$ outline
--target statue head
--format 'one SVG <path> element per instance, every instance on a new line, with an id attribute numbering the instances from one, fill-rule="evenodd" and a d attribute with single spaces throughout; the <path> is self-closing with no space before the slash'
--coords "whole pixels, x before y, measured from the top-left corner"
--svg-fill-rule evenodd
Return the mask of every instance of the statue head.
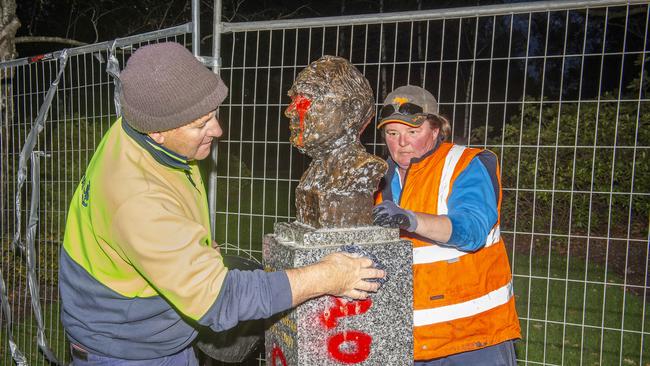
<path id="1" fill-rule="evenodd" d="M 291 144 L 311 156 L 317 155 L 322 152 L 326 152 L 358 140 L 361 133 L 374 115 L 374 105 L 373 94 L 368 81 L 350 62 L 343 58 L 325 55 L 301 71 L 288 93 L 291 98 L 291 102 L 284 114 L 290 119 Z"/>

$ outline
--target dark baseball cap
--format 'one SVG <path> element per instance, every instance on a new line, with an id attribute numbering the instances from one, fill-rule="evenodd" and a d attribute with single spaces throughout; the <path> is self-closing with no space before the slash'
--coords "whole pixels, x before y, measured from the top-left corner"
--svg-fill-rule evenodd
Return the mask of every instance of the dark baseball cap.
<path id="1" fill-rule="evenodd" d="M 404 124 L 413 127 L 419 127 L 425 121 L 428 114 L 438 114 L 438 104 L 435 98 L 430 92 L 423 88 L 411 85 L 400 87 L 389 93 L 380 112 L 377 128 L 382 128 L 385 124 L 394 122 Z"/>

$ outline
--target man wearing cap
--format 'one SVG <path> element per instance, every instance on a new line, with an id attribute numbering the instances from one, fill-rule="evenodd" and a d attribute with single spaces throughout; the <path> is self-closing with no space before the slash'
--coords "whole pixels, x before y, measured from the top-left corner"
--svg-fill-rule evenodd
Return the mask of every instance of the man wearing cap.
<path id="1" fill-rule="evenodd" d="M 413 242 L 414 304 L 414 365 L 517 365 L 513 341 L 521 337 L 512 288 L 512 277 L 504 243 L 499 230 L 499 217 L 501 198 L 500 174 L 496 155 L 486 150 L 469 148 L 448 142 L 451 130 L 449 121 L 439 114 L 436 100 L 427 90 L 414 86 L 402 86 L 387 95 L 378 123 L 389 151 L 389 167 L 376 198 L 376 205 L 373 211 L 375 224 L 388 227 L 400 227 L 402 237 Z"/>
<path id="2" fill-rule="evenodd" d="M 240 321 L 268 317 L 314 297 L 326 294 L 363 299 L 378 288 L 377 283 L 362 280 L 383 277 L 383 271 L 372 268 L 372 260 L 336 253 L 311 266 L 276 272 L 227 270 L 223 264 L 221 255 L 212 245 L 206 194 L 196 162 L 209 156 L 211 142 L 222 134 L 215 111 L 227 95 L 227 89 L 221 79 L 195 59 L 189 51 L 178 43 L 162 43 L 142 47 L 132 55 L 121 75 L 122 86 L 121 103 L 124 112 L 102 139 L 71 202 L 60 260 L 59 284 L 62 302 L 62 321 L 68 336 L 75 365 L 197 365 L 191 345 L 200 326 L 220 331 L 233 327 Z"/>

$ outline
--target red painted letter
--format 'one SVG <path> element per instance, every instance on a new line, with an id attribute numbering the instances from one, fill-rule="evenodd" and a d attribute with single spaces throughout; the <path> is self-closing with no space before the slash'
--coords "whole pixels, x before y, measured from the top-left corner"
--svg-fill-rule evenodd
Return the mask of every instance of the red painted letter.
<path id="1" fill-rule="evenodd" d="M 368 299 L 359 301 L 353 301 L 345 303 L 339 298 L 334 298 L 335 303 L 329 310 L 322 313 L 320 317 L 322 323 L 327 329 L 331 329 L 337 326 L 338 319 L 343 317 L 362 314 L 367 312 L 372 305 L 372 300 Z"/>
<path id="2" fill-rule="evenodd" d="M 272 351 L 272 366 L 277 366 L 276 363 L 276 359 L 280 360 L 282 366 L 287 366 L 286 358 L 285 357 L 282 350 L 277 346 L 275 346 Z"/>
<path id="3" fill-rule="evenodd" d="M 329 338 L 328 343 L 328 350 L 333 358 L 341 362 L 350 364 L 362 362 L 369 356 L 372 339 L 368 334 L 358 331 L 346 331 L 336 334 Z M 342 351 L 341 346 L 345 346 Z"/>

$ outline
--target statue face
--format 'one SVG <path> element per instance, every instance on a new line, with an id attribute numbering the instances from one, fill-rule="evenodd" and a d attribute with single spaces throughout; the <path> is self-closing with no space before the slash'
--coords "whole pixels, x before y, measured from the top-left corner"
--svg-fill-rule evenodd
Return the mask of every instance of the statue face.
<path id="1" fill-rule="evenodd" d="M 341 101 L 331 94 L 315 96 L 302 88 L 300 83 L 297 81 L 289 92 L 292 101 L 285 111 L 285 116 L 290 119 L 290 123 L 289 127 L 291 131 L 290 141 L 292 145 L 307 153 L 325 150 L 329 150 L 334 147 L 330 145 L 345 134 L 344 123 L 344 113 Z"/>
<path id="2" fill-rule="evenodd" d="M 285 116 L 290 119 L 289 127 L 291 132 L 290 141 L 293 146 L 300 148 L 304 146 L 305 119 L 311 106 L 311 99 L 304 95 L 293 95 L 291 99 L 292 99 L 290 104 L 285 111 Z"/>

